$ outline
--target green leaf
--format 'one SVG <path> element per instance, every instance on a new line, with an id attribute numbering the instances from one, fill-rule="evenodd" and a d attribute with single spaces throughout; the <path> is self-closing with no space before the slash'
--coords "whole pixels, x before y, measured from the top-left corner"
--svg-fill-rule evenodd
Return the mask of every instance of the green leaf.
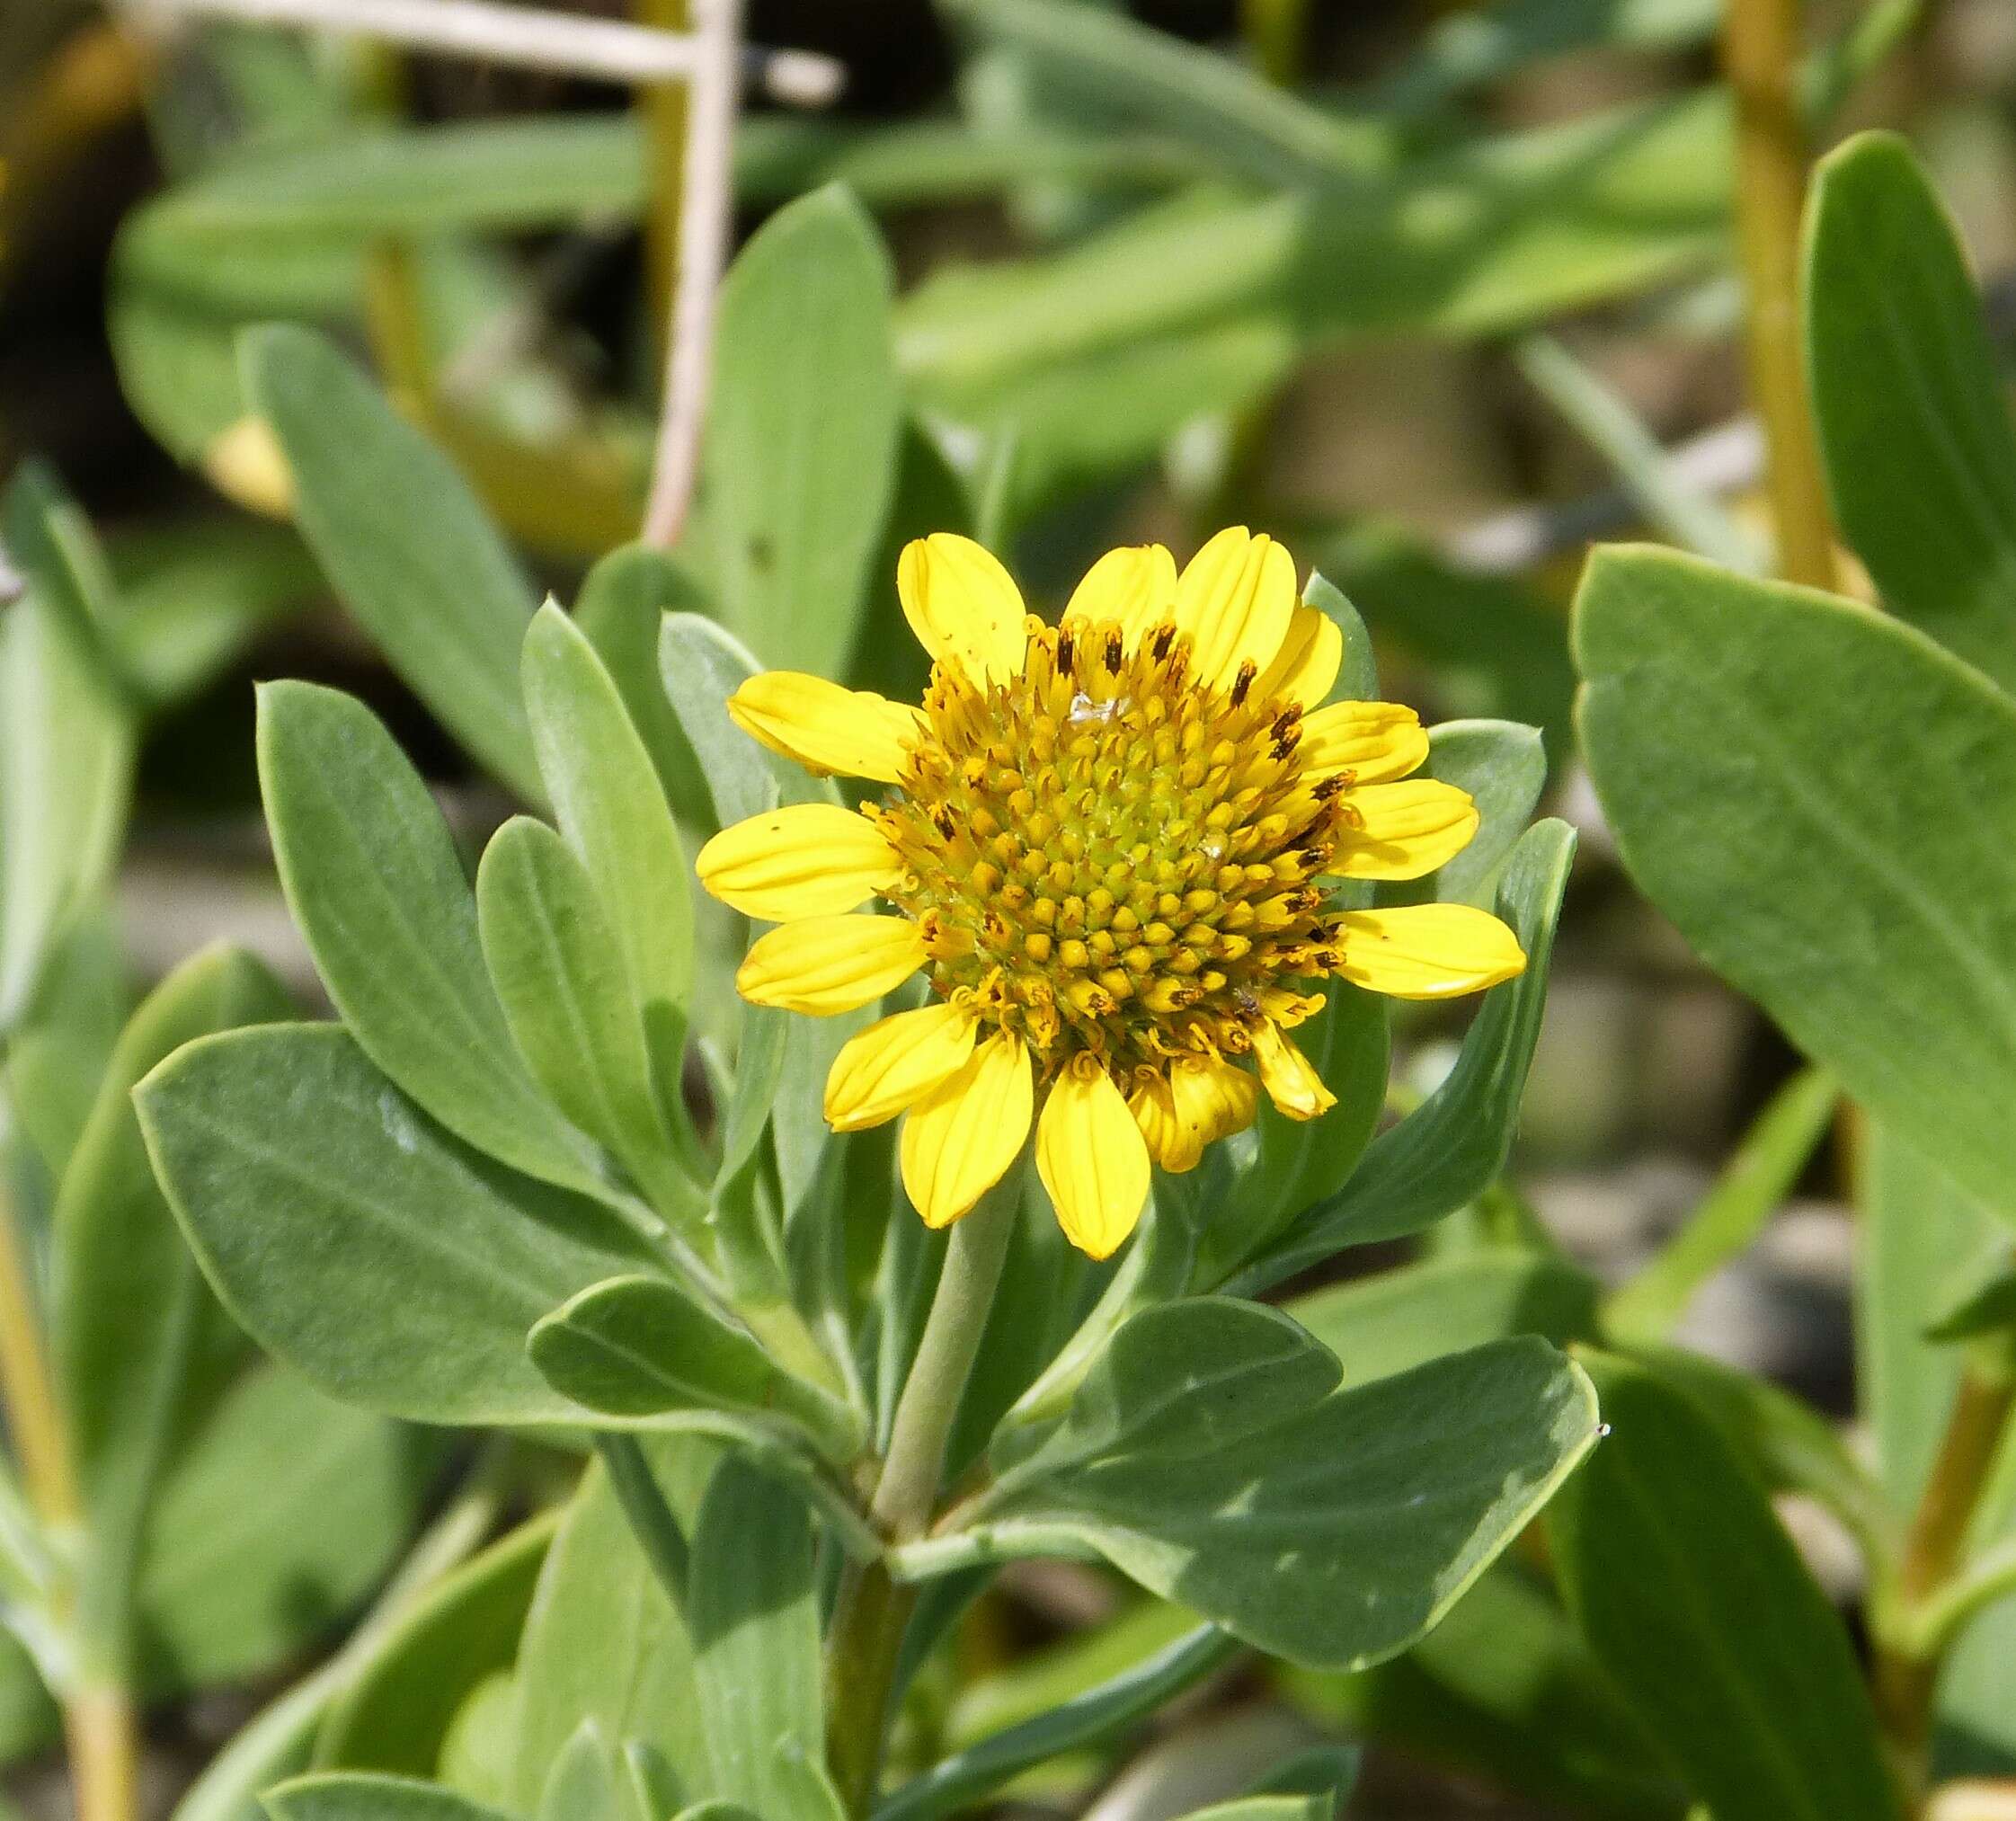
<path id="1" fill-rule="evenodd" d="M 1713 1186 L 1677 1233 L 1605 1304 L 1605 1324 L 1619 1337 L 1645 1340 L 1660 1338 L 1670 1332 L 1701 1284 L 1726 1263 L 1747 1250 L 1794 1185 L 1834 1116 L 1839 1096 L 1835 1082 L 1823 1070 L 1807 1068 L 1785 1084 L 1758 1116 Z"/>
<path id="2" fill-rule="evenodd" d="M 1300 99 L 1240 63 L 1105 8 L 1041 0 L 949 0 L 949 16 L 988 42 L 1009 48 L 1026 58 L 1046 95 L 1080 102 L 1107 118 L 1159 128 L 1208 154 L 1231 176 L 1269 188 L 1330 185 L 1371 175 L 1392 155 L 1392 130 L 1381 123 L 1343 119 Z"/>
<path id="3" fill-rule="evenodd" d="M 536 603 L 525 573 L 465 483 L 440 450 L 397 416 L 371 381 L 323 337 L 303 327 L 269 326 L 247 334 L 242 345 L 245 388 L 281 445 L 296 489 L 298 526 L 345 605 L 362 623 L 402 677 L 476 758 L 509 786 L 537 802 L 541 784 L 519 689 L 519 651 Z"/>
<path id="4" fill-rule="evenodd" d="M 542 1571 L 520 1649 L 511 1807 L 522 1815 L 534 1810 L 553 1765 L 584 1719 L 594 1719 L 611 1741 L 644 1740 L 663 1754 L 685 1790 L 707 1787 L 709 1763 L 687 1630 L 635 1539 L 600 1464 L 591 1465 L 571 1502 Z"/>
<path id="5" fill-rule="evenodd" d="M 1842 1621 L 1812 1579 L 1763 1494 L 1711 1423 L 1684 1397 L 1630 1364 L 1596 1357 L 1591 1364 L 1611 1433 L 1549 1513 L 1555 1564 L 1576 1624 L 1645 1728 L 1680 1767 L 1694 1796 L 1721 1821 L 1895 1821 L 1899 1813 L 1871 1707 Z"/>
<path id="6" fill-rule="evenodd" d="M 1869 132 L 1835 149 L 1817 168 L 1807 229 L 1804 282 L 1805 323 L 1814 406 L 1835 516 L 1889 608 L 2008 688 L 2016 688 L 2016 440 L 2001 373 L 1957 229 L 1904 138 Z"/>
<path id="7" fill-rule="evenodd" d="M 2016 704 L 1912 628 L 1820 593 L 1738 579 L 1669 552 L 1610 549 L 1592 557 L 1576 605 L 1576 644 L 1585 681 L 1578 716 L 1588 763 L 1626 864 L 1640 886 L 1711 966 L 1760 1002 L 1804 1051 L 1838 1074 L 1846 1090 L 2007 1218 L 2016 1219 L 2016 1124 L 2006 1115 L 2016 1088 L 2016 928 L 2001 909 L 2016 893 Z"/>
<path id="8" fill-rule="evenodd" d="M 1008 1727 L 942 1760 L 895 1791 L 875 1809 L 873 1821 L 924 1821 L 976 1805 L 976 1799 L 1003 1786 L 1024 1770 L 1112 1738 L 1145 1719 L 1233 1658 L 1240 1648 L 1237 1639 L 1215 1625 L 1195 1628 L 1112 1678 L 1060 1701 L 1021 1724 Z"/>
<path id="9" fill-rule="evenodd" d="M 39 573 L 21 552 L 28 591 L 0 620 L 0 1031 L 13 1029 L 27 1013 L 53 946 L 108 878 L 117 857 L 128 811 L 135 741 L 133 719 L 111 684 L 50 600 L 67 579 L 54 573 Z"/>
<path id="10" fill-rule="evenodd" d="M 1542 1808 L 1607 1817 L 1607 1821 L 1678 1821 L 1688 1804 L 1670 1768 L 1639 1728 L 1557 1603 L 1510 1559 L 1501 1559 L 1466 1592 L 1434 1631 L 1404 1655 L 1357 1675 L 1341 1676 L 1277 1667 L 1275 1676 L 1291 1700 L 1330 1732 L 1356 1737 L 1476 1780 Z"/>
<path id="11" fill-rule="evenodd" d="M 1927 1339 L 1946 1344 L 2016 1329 L 2016 1273 L 2004 1273 L 1966 1298 L 1925 1329 Z"/>
<path id="12" fill-rule="evenodd" d="M 370 710 L 352 697 L 316 686 L 283 680 L 260 691 L 258 748 L 262 784 L 281 881 L 323 981 L 360 1047 L 404 1092 L 462 1139 L 520 1170 L 591 1194 L 602 1188 L 591 1146 L 567 1124 L 533 1080 L 518 1052 L 484 963 L 475 901 L 444 821 L 418 774 Z"/>
<path id="13" fill-rule="evenodd" d="M 1288 1302 L 1286 1311 L 1343 1362 L 1343 1384 L 1354 1387 L 1405 1372 L 1434 1359 L 1504 1337 L 1532 1333 L 1559 1345 L 1589 1337 L 1595 1331 L 1596 1284 L 1585 1272 L 1558 1258 L 1511 1250 L 1491 1250 L 1430 1259 L 1310 1292 Z"/>
<path id="14" fill-rule="evenodd" d="M 712 824 L 724 828 L 776 805 L 779 797 L 778 776 L 764 749 L 730 720 L 724 704 L 736 688 L 761 668 L 753 656 L 728 633 L 697 614 L 669 613 L 663 619 L 659 662 L 664 688 L 711 795 Z"/>
<path id="15" fill-rule="evenodd" d="M 571 1420 L 580 1412 L 549 1389 L 524 1356 L 524 1337 L 536 1320 L 588 1284 L 638 1267 L 646 1251 L 604 1205 L 503 1169 L 438 1127 L 378 1074 L 348 1035 L 336 1028 L 289 1025 L 208 1038 L 182 1049 L 135 1090 L 155 1167 L 193 1248 L 223 1301 L 260 1341 L 337 1399 L 432 1422 L 505 1423 Z"/>
<path id="16" fill-rule="evenodd" d="M 671 612 L 703 614 L 709 605 L 707 594 L 688 565 L 653 546 L 632 543 L 610 552 L 590 570 L 576 599 L 574 621 L 591 642 L 622 697 L 629 719 L 653 758 L 666 798 L 681 822 L 695 826 L 710 825 L 705 781 L 660 677 L 659 652 L 663 620 Z"/>
<path id="17" fill-rule="evenodd" d="M 1505 1164 L 1542 1012 L 1554 928 L 1576 839 L 1571 828 L 1549 819 L 1527 831 L 1506 862 L 1497 889 L 1496 911 L 1516 931 L 1529 960 L 1523 973 L 1488 992 L 1448 1077 L 1416 1112 L 1376 1138 L 1340 1191 L 1308 1209 L 1235 1278 L 1231 1288 L 1243 1294 L 1267 1288 L 1347 1247 L 1415 1232 L 1461 1206 L 1488 1186 Z"/>
<path id="18" fill-rule="evenodd" d="M 537 1576 L 553 1540 L 558 1514 L 546 1514 L 520 1525 L 431 1586 L 401 1614 L 323 1719 L 314 1744 L 313 1767 L 427 1775 L 440 1764 L 444 1742 L 466 1697 L 488 1676 L 511 1668 Z"/>
<path id="19" fill-rule="evenodd" d="M 1192 1274 L 1195 1287 L 1221 1284 L 1239 1265 L 1260 1250 L 1296 1215 L 1339 1191 L 1370 1143 L 1383 1107 L 1390 1057 L 1386 1001 L 1342 980 L 1325 983 L 1325 1006 L 1296 1032 L 1295 1040 L 1338 1104 L 1320 1120 L 1297 1122 L 1280 1114 L 1263 1095 L 1255 1124 L 1250 1164 L 1222 1194 L 1206 1180 L 1198 1197 L 1198 1254 Z M 1215 1146 L 1198 1174 L 1218 1168 Z"/>
<path id="20" fill-rule="evenodd" d="M 629 717 L 621 694 L 588 637 L 549 600 L 526 635 L 522 662 L 524 698 L 541 771 L 563 833 L 588 870 L 617 935 L 662 1078 L 676 1092 L 692 971 L 693 919 L 685 856 L 650 753 Z"/>
<path id="21" fill-rule="evenodd" d="M 1160 337 L 1271 324 L 1285 338 L 1285 353 L 1398 330 L 1443 334 L 1496 333 L 1579 303 L 1637 289 L 1700 262 L 1726 224 L 1729 191 L 1728 115 L 1724 96 L 1703 89 L 1674 99 L 1599 113 L 1404 162 L 1381 176 L 1335 191 L 1292 191 L 1257 200 L 1222 190 L 1144 210 L 1057 253 L 975 267 L 946 266 L 905 297 L 898 311 L 898 356 L 924 399 L 962 412 L 1006 395 L 1016 384 L 1065 362 L 1093 365 Z"/>
<path id="22" fill-rule="evenodd" d="M 1356 607 L 1339 587 L 1317 570 L 1312 570 L 1303 595 L 1304 603 L 1319 609 L 1337 625 L 1344 640 L 1343 657 L 1330 699 L 1373 700 L 1378 698 L 1377 666 L 1370 634 Z"/>
<path id="23" fill-rule="evenodd" d="M 824 1821 L 817 1800 L 808 1801 L 805 1768 L 824 1763 L 825 1730 L 821 1670 L 821 1629 L 810 1517 L 802 1498 L 744 1461 L 732 1455 L 716 1469 L 702 1502 L 694 1539 L 688 1615 L 695 1654 L 696 1682 L 716 1793 L 777 1821 Z"/>
<path id="24" fill-rule="evenodd" d="M 1860 1191 L 1861 1218 L 1854 1288 L 1856 1377 L 1861 1418 L 1869 1428 L 1876 1469 L 1895 1512 L 1905 1518 L 1915 1509 L 1930 1474 L 1966 1361 L 1961 1351 L 1928 1341 L 1925 1328 L 1994 1279 L 2009 1261 L 2007 1228 L 1884 1122 L 1870 1121 Z"/>
<path id="25" fill-rule="evenodd" d="M 262 1799 L 272 1821 L 509 1821 L 505 1817 L 438 1785 L 408 1779 L 369 1774 L 318 1774 L 291 1781 L 269 1792 Z"/>
<path id="26" fill-rule="evenodd" d="M 1481 823 L 1470 843 L 1426 880 L 1392 893 L 1391 902 L 1464 902 L 1491 908 L 1498 870 L 1525 830 L 1547 781 L 1547 757 L 1538 728 L 1503 720 L 1471 719 L 1443 723 L 1429 731 L 1430 754 L 1423 774 L 1467 791 L 1476 802 Z"/>
<path id="27" fill-rule="evenodd" d="M 438 1452 L 430 1442 L 367 1413 L 329 1401 L 294 1373 L 266 1365 L 241 1381 L 191 1443 L 163 1485 L 148 1525 L 138 1599 L 145 1680 L 155 1689 L 201 1689 L 262 1675 L 328 1633 L 385 1576 L 411 1536 Z"/>
<path id="28" fill-rule="evenodd" d="M 724 617 L 773 663 L 829 676 L 840 675 L 854 646 L 867 573 L 893 493 L 901 406 L 888 325 L 893 281 L 888 256 L 871 221 L 846 191 L 830 188 L 789 204 L 771 218 L 736 258 L 722 285 L 705 458 L 709 527 L 716 546 Z"/>
<path id="29" fill-rule="evenodd" d="M 1257 1647 L 1312 1666 L 1357 1669 L 1397 1652 L 1424 1634 L 1549 1498 L 1596 1439 L 1595 1399 L 1583 1373 L 1544 1341 L 1525 1337 L 1497 1342 L 1295 1409 L 1204 1454 L 1119 1452 L 1042 1478 L 1008 1503 L 1005 1514 L 966 1532 L 898 1551 L 898 1565 L 913 1573 L 1015 1553 L 1081 1553 L 1100 1556 L 1153 1592 L 1209 1617 Z"/>
<path id="30" fill-rule="evenodd" d="M 593 1718 L 586 1719 L 555 1761 L 547 1778 L 537 1811 L 538 1821 L 622 1821 L 615 1770 L 606 1740 Z"/>
<path id="31" fill-rule="evenodd" d="M 726 1411 L 760 1417 L 782 1415 L 805 1426 L 822 1448 L 845 1461 L 860 1446 L 859 1426 L 842 1405 L 776 1365 L 763 1346 L 742 1323 L 663 1278 L 631 1275 L 593 1285 L 538 1322 L 527 1341 L 532 1362 L 555 1390 L 586 1409 L 627 1420 Z"/>
<path id="32" fill-rule="evenodd" d="M 538 1084 L 572 1123 L 606 1144 L 660 1205 L 678 1209 L 694 1195 L 670 1155 L 670 1140 L 653 1084 L 651 1061 L 620 945 L 588 869 L 559 835 L 541 822 L 521 815 L 499 829 L 484 853 L 475 885 L 479 928 L 485 963 L 512 1037 Z"/>
<path id="33" fill-rule="evenodd" d="M 1119 1328 L 1079 1385 L 1062 1426 L 1039 1454 L 1017 1471 L 1018 1479 L 1120 1454 L 1170 1461 L 1214 1452 L 1320 1402 L 1339 1382 L 1342 1369 L 1329 1351 L 1287 1315 L 1264 1305 L 1222 1297 L 1195 1297 L 1141 1310 Z"/>
<path id="34" fill-rule="evenodd" d="M 52 1230 L 51 1339 L 74 1453 L 90 1520 L 83 1623 L 118 1660 L 131 1653 L 133 1587 L 149 1506 L 198 1388 L 197 1355 L 220 1320 L 154 1177 L 130 1097 L 133 1085 L 182 1044 L 209 1034 L 289 1016 L 286 992 L 259 961 L 236 950 L 216 946 L 186 961 L 144 1001 L 120 1038 L 57 1198 Z"/>
<path id="35" fill-rule="evenodd" d="M 5 1088 L 12 1114 L 53 1183 L 60 1182 L 92 1111 L 115 1046 L 133 1003 L 124 949 L 108 907 L 102 903 L 81 911 L 49 952 L 28 1016 L 8 1036 L 4 1063 Z"/>

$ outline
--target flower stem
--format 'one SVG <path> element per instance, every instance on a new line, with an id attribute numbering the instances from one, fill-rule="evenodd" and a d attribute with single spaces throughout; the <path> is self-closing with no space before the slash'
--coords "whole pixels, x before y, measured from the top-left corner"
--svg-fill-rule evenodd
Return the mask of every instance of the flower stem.
<path id="1" fill-rule="evenodd" d="M 1779 570 L 1787 579 L 1823 589 L 1834 586 L 1834 572 L 1830 516 L 1820 459 L 1807 404 L 1801 345 L 1798 291 L 1800 224 L 1807 172 L 1806 136 L 1797 91 L 1800 0 L 1730 0 L 1722 39 L 1723 63 L 1735 99 L 1737 235 L 1746 296 L 1745 322 L 1751 391 L 1766 435 L 1769 496 L 1777 536 Z"/>
<path id="2" fill-rule="evenodd" d="M 952 1230 L 943 1270 L 913 1364 L 896 1409 L 889 1449 L 871 1502 L 870 1515 L 879 1532 L 899 1543 L 919 1537 L 928 1528 L 939 1492 L 946 1450 L 1002 1273 L 1020 1206 L 1024 1166 L 1020 1160 Z M 895 1583 L 884 1561 L 849 1563 L 843 1575 L 827 1648 L 827 1701 L 830 1762 L 835 1782 L 850 1815 L 865 1815 L 875 1794 L 902 1640 L 917 1594 Z"/>

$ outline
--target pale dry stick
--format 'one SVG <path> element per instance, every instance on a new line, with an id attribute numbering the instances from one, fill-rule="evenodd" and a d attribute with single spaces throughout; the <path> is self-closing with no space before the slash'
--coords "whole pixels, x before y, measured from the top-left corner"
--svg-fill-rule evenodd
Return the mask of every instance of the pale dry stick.
<path id="1" fill-rule="evenodd" d="M 711 55 L 703 33 L 676 33 L 629 22 L 496 4 L 496 0 L 126 0 L 132 13 L 164 18 L 221 18 L 370 38 L 502 64 L 638 85 L 698 79 Z M 768 97 L 788 104 L 818 108 L 837 98 L 845 75 L 838 61 L 815 52 L 786 49 L 751 51 L 756 79 Z"/>
<path id="2" fill-rule="evenodd" d="M 727 252 L 733 207 L 733 143 L 739 102 L 738 58 L 742 0 L 705 0 L 694 9 L 701 54 L 692 76 L 678 238 L 678 261 L 662 411 L 641 537 L 659 550 L 674 547 L 683 532 L 697 481 L 701 434 L 706 408 L 717 296 Z"/>

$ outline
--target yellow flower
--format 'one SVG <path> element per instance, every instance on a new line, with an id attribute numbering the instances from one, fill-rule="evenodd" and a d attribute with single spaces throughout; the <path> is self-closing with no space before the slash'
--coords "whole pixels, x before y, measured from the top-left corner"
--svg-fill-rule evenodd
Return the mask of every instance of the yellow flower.
<path id="1" fill-rule="evenodd" d="M 925 1008 L 888 1016 L 845 1044 L 830 1072 L 824 1110 L 836 1129 L 857 1130 L 906 1114 L 900 1153 L 906 1189 L 928 1224 L 941 1228 L 967 1213 L 1013 1162 L 1035 1123 L 1035 1161 L 1069 1239 L 1095 1258 L 1110 1255 L 1133 1230 L 1148 1196 L 1150 1163 L 1188 1170 L 1209 1142 L 1250 1124 L 1262 1090 L 1290 1118 L 1319 1117 L 1335 1100 L 1288 1034 L 1324 1003 L 1310 984 L 1330 975 L 1399 998 L 1434 999 L 1479 990 L 1519 973 L 1525 957 L 1505 923 L 1467 905 L 1338 910 L 1324 895 L 1326 879 L 1399 880 L 1432 872 L 1467 844 L 1479 822 L 1470 797 L 1449 785 L 1409 777 L 1427 756 L 1427 739 L 1412 710 L 1387 703 L 1325 702 L 1342 661 L 1339 629 L 1299 600 L 1292 560 L 1278 543 L 1237 528 L 1218 534 L 1181 573 L 1160 546 L 1114 550 L 1091 568 L 1053 628 L 1029 616 L 1008 573 L 978 544 L 944 533 L 909 545 L 898 567 L 905 617 L 936 663 L 920 710 L 794 672 L 753 677 L 727 704 L 737 725 L 817 772 L 842 772 L 891 786 L 857 813 L 825 804 L 780 807 L 722 831 L 697 857 L 702 884 L 734 909 L 780 924 L 750 947 L 736 983 L 750 1001 L 823 1016 L 867 1005 L 921 968 L 937 995 Z M 878 896 L 895 915 L 850 915 Z"/>

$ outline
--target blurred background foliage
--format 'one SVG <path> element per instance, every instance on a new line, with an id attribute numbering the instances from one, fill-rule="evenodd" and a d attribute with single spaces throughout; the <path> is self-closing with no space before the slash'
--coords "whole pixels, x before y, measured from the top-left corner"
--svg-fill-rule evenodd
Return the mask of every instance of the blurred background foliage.
<path id="1" fill-rule="evenodd" d="M 1386 690 L 1438 717 L 1498 715 L 1540 726 L 1552 763 L 1548 802 L 1584 832 L 1509 1190 L 1425 1242 L 1451 1273 L 1494 1224 L 1541 1219 L 1572 1256 L 1620 1281 L 1714 1190 L 1726 1234 L 1645 1323 L 1850 1414 L 1850 1184 L 1821 1133 L 1831 1102 L 1761 1015 L 1706 973 L 1621 876 L 1574 752 L 1565 605 L 1589 540 L 1642 530 L 1745 569 L 1760 566 L 1756 435 L 1742 414 L 1728 104 L 1715 71 L 1716 0 L 1500 0 L 1479 5 L 1306 0 L 867 0 L 847 7 L 756 0 L 751 41 L 821 49 L 846 67 L 845 94 L 816 113 L 750 103 L 735 147 L 740 258 L 724 292 L 706 467 L 672 600 L 595 560 L 635 535 L 648 476 L 671 232 L 649 107 L 598 84 L 228 24 L 177 26 L 62 0 L 18 0 L 0 14 L 0 472 L 13 471 L 1 537 L 17 567 L 65 577 L 63 637 L 7 641 L 9 729 L 31 698 L 57 733 L 71 900 L 108 900 L 49 960 L 80 1080 L 95 1081 L 132 992 L 219 936 L 259 954 L 306 1002 L 316 992 L 264 849 L 252 767 L 253 680 L 288 674 L 341 683 L 385 712 L 472 839 L 498 824 L 528 771 L 523 732 L 485 710 L 482 665 L 546 588 L 573 602 L 618 676 L 653 677 L 662 609 L 709 612 L 759 655 L 903 693 L 919 681 L 889 584 L 898 543 L 933 528 L 979 530 L 1052 602 L 1099 549 L 1150 536 L 1186 548 L 1223 521 L 1265 525 L 1350 594 L 1374 635 Z M 1359 1812 L 1674 1814 L 1674 1798 L 1560 1614 L 1516 1573 L 1500 1572 L 1418 1651 L 1369 1677 L 1245 1676 L 1211 1696 L 1100 1801 L 1105 1821 L 1196 1807 L 1321 1723 L 1346 1722 L 1376 1740 Z M 2016 13 L 2003 0 L 1815 4 L 1802 93 L 1816 147 L 1869 123 L 1907 129 L 1971 246 L 2000 344 L 2016 268 Z M 428 1476 L 366 1423 L 330 1441 L 362 1540 L 208 1641 L 226 1660 L 191 1666 L 164 1592 L 162 1689 L 238 1684 L 156 1721 L 157 1777 L 178 1780 L 381 1574 Z M 1150 1656 L 1177 1627 L 1087 1571 L 1019 1570 L 966 1621 L 956 1674 L 926 1681 L 905 1719 L 953 1751 Z M 399 562 L 346 573 L 343 524 L 292 517 L 288 465 L 326 502 L 351 465 L 408 482 L 378 506 L 405 529 Z M 21 1672 L 0 1675 L 0 1749 L 31 1766 L 50 1736 L 48 1706 Z M 1426 1011 L 1399 1027 L 1401 1096 L 1439 1080 L 1461 1023 Z M 1956 1767 L 2008 1765 L 2016 1732 L 1990 1678 L 1954 1745 Z M 1792 1531 L 1830 1592 L 1852 1592 L 1854 1551 L 1813 1506 L 1791 1506 Z M 202 1449 L 230 1450 L 234 1402 L 191 1447 L 163 1522 L 205 1527 Z M 386 414 L 360 367 L 453 461 L 459 484 Z M 1949 1278 L 1977 1270 L 1987 1241 L 1955 1208 Z M 1072 1802 L 1094 1765 L 1065 1760 L 1029 1797 Z M 1548 1281 L 1483 1272 L 1463 1294 L 1546 1296 Z M 350 360 L 306 338 L 248 329 L 279 321 L 324 331 Z M 675 800 L 706 808 L 668 734 Z M 669 727 L 663 699 L 640 688 L 632 712 Z"/>

